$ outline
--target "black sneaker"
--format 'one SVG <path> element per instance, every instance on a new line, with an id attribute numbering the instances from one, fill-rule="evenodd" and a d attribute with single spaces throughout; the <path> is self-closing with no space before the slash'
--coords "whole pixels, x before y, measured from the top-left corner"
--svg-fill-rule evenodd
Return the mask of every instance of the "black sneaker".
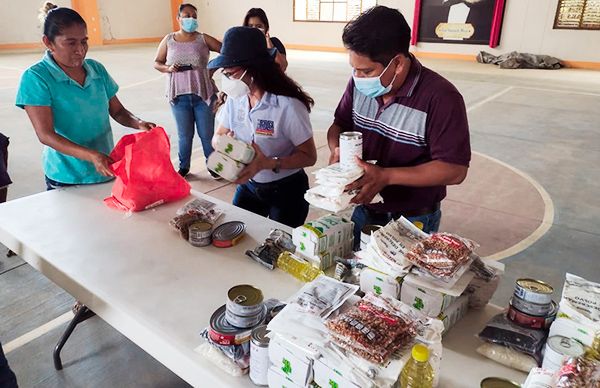
<path id="1" fill-rule="evenodd" d="M 223 178 L 219 175 L 211 170 L 208 170 L 213 180 L 217 181 L 221 181 Z"/>
<path id="2" fill-rule="evenodd" d="M 178 170 L 178 174 L 182 176 L 183 177 L 187 176 L 189 172 L 189 168 L 181 168 Z"/>

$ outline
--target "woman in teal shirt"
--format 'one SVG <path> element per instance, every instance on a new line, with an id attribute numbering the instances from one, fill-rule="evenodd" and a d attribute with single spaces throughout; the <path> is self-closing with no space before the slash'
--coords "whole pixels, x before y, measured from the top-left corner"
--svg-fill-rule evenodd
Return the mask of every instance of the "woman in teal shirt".
<path id="1" fill-rule="evenodd" d="M 42 60 L 26 70 L 22 77 L 15 104 L 25 109 L 41 142 L 46 146 L 42 155 L 48 190 L 58 186 L 100 183 L 112 179 L 113 173 L 109 166 L 111 161 L 108 155 L 114 146 L 109 116 L 124 126 L 142 130 L 150 130 L 155 124 L 141 120 L 125 109 L 117 97 L 118 86 L 100 62 L 85 58 L 88 48 L 88 41 L 86 24 L 79 14 L 72 9 L 50 5 L 45 16 L 43 42 L 48 49 Z"/>

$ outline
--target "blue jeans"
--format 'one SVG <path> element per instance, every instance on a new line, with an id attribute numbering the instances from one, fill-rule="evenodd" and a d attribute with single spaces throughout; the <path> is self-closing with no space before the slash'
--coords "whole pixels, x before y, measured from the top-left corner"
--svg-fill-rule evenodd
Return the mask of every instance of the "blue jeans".
<path id="1" fill-rule="evenodd" d="M 49 178 L 46 176 L 45 175 L 46 190 L 48 191 L 63 187 L 66 187 L 73 186 L 73 184 L 69 184 L 58 182 Z"/>
<path id="2" fill-rule="evenodd" d="M 308 178 L 305 172 L 302 170 L 292 175 L 276 181 L 267 183 L 259 183 L 252 181 L 242 185 L 238 185 L 233 200 L 234 205 L 262 216 L 292 227 L 297 227 L 303 225 L 308 214 L 309 209 L 309 205 L 304 199 L 304 194 L 309 188 Z"/>
<path id="3" fill-rule="evenodd" d="M 211 142 L 214 132 L 214 114 L 211 109 L 216 99 L 216 96 L 211 97 L 210 107 L 201 97 L 193 94 L 179 95 L 171 102 L 171 108 L 176 122 L 178 134 L 179 155 L 179 169 L 190 169 L 192 148 L 194 135 L 194 124 L 200 138 L 205 158 L 206 158 L 214 151 Z"/>
<path id="4" fill-rule="evenodd" d="M 401 214 L 392 212 L 382 213 L 375 212 L 362 205 L 356 207 L 352 215 L 351 219 L 354 223 L 354 250 L 358 250 L 360 247 L 360 236 L 362 228 L 366 225 L 385 225 L 391 221 L 400 218 Z M 414 223 L 420 222 L 423 225 L 422 230 L 427 233 L 438 232 L 442 214 L 440 208 L 438 210 L 432 213 L 424 215 L 412 217 L 404 217 Z"/>
<path id="5" fill-rule="evenodd" d="M 15 374 L 12 371 L 9 366 L 6 358 L 2 349 L 1 343 L 0 346 L 0 387 L 5 388 L 17 388 L 17 382 Z"/>

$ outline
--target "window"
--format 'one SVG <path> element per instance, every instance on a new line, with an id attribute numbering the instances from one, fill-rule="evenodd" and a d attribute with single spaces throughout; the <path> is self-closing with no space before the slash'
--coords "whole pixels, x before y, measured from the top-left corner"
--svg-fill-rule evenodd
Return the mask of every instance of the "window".
<path id="1" fill-rule="evenodd" d="M 600 30 L 600 0 L 559 0 L 555 19 L 554 28 L 557 29 L 585 29 Z"/>
<path id="2" fill-rule="evenodd" d="M 294 21 L 336 22 L 348 22 L 357 16 L 362 12 L 376 5 L 377 0 L 294 0 Z"/>

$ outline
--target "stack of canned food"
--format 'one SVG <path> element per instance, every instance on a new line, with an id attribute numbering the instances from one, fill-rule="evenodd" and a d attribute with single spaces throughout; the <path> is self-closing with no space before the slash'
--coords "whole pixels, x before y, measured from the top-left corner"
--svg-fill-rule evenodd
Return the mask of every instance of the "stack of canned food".
<path id="1" fill-rule="evenodd" d="M 262 291 L 250 285 L 239 285 L 233 287 L 228 291 L 226 304 L 218 308 L 211 317 L 208 333 L 211 340 L 215 343 L 222 346 L 242 346 L 244 359 L 249 357 L 250 378 L 257 385 L 267 385 L 268 355 L 268 340 L 265 322 L 267 318 L 267 307 L 264 302 Z"/>
<path id="2" fill-rule="evenodd" d="M 530 279 L 517 279 L 514 293 L 510 301 L 507 316 L 510 320 L 522 326 L 534 329 L 548 329 L 556 317 L 558 306 L 552 299 L 554 288 L 548 284 L 538 280 Z"/>
<path id="3" fill-rule="evenodd" d="M 210 328 L 209 333 L 212 340 L 221 345 L 227 345 L 240 344 L 250 340 L 252 329 L 260 324 L 264 323 L 266 316 L 266 307 L 263 302 L 263 296 L 262 291 L 250 285 L 240 285 L 232 287 L 228 292 L 226 304 L 218 308 L 213 314 L 210 321 Z"/>

